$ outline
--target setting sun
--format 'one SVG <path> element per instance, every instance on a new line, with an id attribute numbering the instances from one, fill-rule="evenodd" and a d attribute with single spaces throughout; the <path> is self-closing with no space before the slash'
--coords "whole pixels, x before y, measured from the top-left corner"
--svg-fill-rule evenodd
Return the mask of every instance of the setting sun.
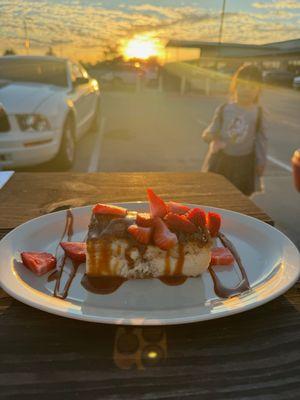
<path id="1" fill-rule="evenodd" d="M 123 54 L 126 59 L 138 58 L 145 60 L 151 57 L 161 57 L 163 53 L 163 45 L 159 39 L 152 37 L 148 35 L 140 35 L 134 37 L 125 43 L 123 50 Z"/>

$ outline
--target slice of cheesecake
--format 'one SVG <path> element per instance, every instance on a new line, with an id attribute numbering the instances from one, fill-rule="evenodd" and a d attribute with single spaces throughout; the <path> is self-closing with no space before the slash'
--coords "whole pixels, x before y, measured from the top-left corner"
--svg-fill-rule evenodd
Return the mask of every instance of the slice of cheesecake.
<path id="1" fill-rule="evenodd" d="M 150 202 L 150 214 L 132 212 L 120 207 L 98 204 L 94 207 L 88 232 L 87 245 L 86 276 L 91 277 L 121 277 L 127 279 L 159 278 L 171 276 L 178 276 L 195 277 L 203 273 L 209 266 L 211 257 L 212 239 L 206 224 L 205 213 L 199 209 L 191 209 L 175 202 L 165 203 L 149 189 L 148 194 Z"/>

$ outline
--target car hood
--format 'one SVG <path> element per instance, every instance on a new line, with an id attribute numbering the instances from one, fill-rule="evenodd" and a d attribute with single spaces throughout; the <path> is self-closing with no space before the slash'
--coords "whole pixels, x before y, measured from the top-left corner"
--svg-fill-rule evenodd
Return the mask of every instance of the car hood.
<path id="1" fill-rule="evenodd" d="M 55 86 L 42 84 L 28 83 L 4 82 L 0 82 L 0 102 L 8 114 L 32 113 L 46 100 L 50 97 L 54 95 L 58 92 L 64 90 L 63 88 L 59 88 Z"/>

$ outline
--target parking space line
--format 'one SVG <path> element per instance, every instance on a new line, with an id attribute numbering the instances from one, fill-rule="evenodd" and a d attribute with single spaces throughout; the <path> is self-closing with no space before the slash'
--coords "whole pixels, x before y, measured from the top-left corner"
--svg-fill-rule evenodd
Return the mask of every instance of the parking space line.
<path id="1" fill-rule="evenodd" d="M 88 168 L 88 172 L 97 172 L 99 169 L 101 148 L 102 140 L 104 133 L 105 126 L 106 122 L 106 118 L 102 117 L 101 121 L 100 128 L 96 136 L 94 144 L 94 149 L 91 156 L 90 161 Z"/>
<path id="2" fill-rule="evenodd" d="M 275 158 L 271 156 L 267 156 L 267 159 L 274 164 L 291 173 L 292 172 L 292 168 L 288 165 Z"/>

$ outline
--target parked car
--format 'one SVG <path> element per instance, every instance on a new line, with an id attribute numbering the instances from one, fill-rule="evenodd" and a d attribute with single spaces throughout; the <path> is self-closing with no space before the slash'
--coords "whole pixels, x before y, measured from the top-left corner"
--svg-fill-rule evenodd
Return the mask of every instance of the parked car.
<path id="1" fill-rule="evenodd" d="M 76 141 L 93 125 L 98 127 L 100 119 L 100 94 L 98 82 L 90 77 L 87 72 L 80 64 L 67 59 L 50 56 L 8 56 L 0 58 L 0 166 L 7 168 L 34 165 L 42 163 L 53 159 L 62 169 L 70 168 L 74 161 Z"/>
<path id="2" fill-rule="evenodd" d="M 296 76 L 293 81 L 293 88 L 297 90 L 300 90 L 300 76 Z"/>
<path id="3" fill-rule="evenodd" d="M 157 68 L 146 68 L 132 64 L 120 63 L 119 65 L 115 65 L 110 69 L 102 73 L 100 79 L 101 83 L 111 84 L 116 85 L 135 85 L 139 77 L 146 85 L 152 85 L 157 82 L 158 76 L 158 72 Z"/>
<path id="4" fill-rule="evenodd" d="M 137 78 L 142 76 L 142 71 L 138 68 L 133 65 L 121 64 L 117 66 L 115 66 L 102 74 L 101 75 L 101 82 L 105 83 L 114 84 L 129 85 L 133 85 L 137 82 Z"/>
<path id="5" fill-rule="evenodd" d="M 292 72 L 285 70 L 274 70 L 270 71 L 267 71 L 263 73 L 264 82 L 268 84 L 277 85 L 287 86 L 291 87 L 293 83 L 294 75 Z"/>

